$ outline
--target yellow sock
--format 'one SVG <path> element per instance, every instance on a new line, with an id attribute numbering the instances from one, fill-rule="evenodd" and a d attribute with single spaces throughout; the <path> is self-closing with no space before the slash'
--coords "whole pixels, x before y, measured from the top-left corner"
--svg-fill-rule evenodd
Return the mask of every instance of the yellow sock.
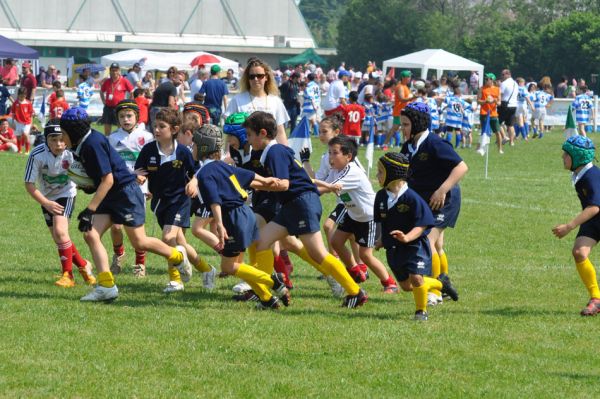
<path id="1" fill-rule="evenodd" d="M 251 265 L 255 265 L 256 263 L 256 245 L 257 244 L 253 243 L 247 248 L 248 252 L 249 264 Z"/>
<path id="2" fill-rule="evenodd" d="M 195 265 L 195 268 L 199 271 L 204 273 L 209 272 L 211 271 L 211 267 L 208 264 L 204 258 L 200 257 L 197 265 Z"/>
<path id="3" fill-rule="evenodd" d="M 356 295 L 359 293 L 360 289 L 359 285 L 351 278 L 341 261 L 331 254 L 327 254 L 327 255 L 320 266 L 319 270 L 322 269 L 326 271 L 325 275 L 331 275 L 346 291 L 350 295 Z"/>
<path id="4" fill-rule="evenodd" d="M 600 292 L 596 278 L 596 274 L 595 269 L 588 257 L 584 261 L 576 263 L 577 270 L 581 279 L 588 291 L 591 298 L 600 298 Z"/>
<path id="5" fill-rule="evenodd" d="M 270 276 L 274 270 L 274 256 L 272 250 L 269 248 L 261 251 L 257 251 L 255 255 L 256 259 L 256 268 L 266 273 Z"/>
<path id="6" fill-rule="evenodd" d="M 98 285 L 103 286 L 101 287 L 109 288 L 113 287 L 115 284 L 114 278 L 113 274 L 109 271 L 107 272 L 100 272 L 98 275 L 97 279 Z"/>
<path id="7" fill-rule="evenodd" d="M 269 289 L 273 287 L 273 281 L 268 274 L 252 266 L 242 263 L 238 268 L 234 275 L 239 278 L 247 282 L 262 301 L 268 301 L 272 296 Z"/>
<path id="8" fill-rule="evenodd" d="M 168 267 L 169 281 L 173 281 L 183 284 L 182 280 L 181 279 L 179 271 L 174 267 L 170 265 Z"/>
<path id="9" fill-rule="evenodd" d="M 176 249 L 174 248 L 172 248 L 172 250 L 171 255 L 167 258 L 169 265 L 172 265 L 181 263 L 183 260 L 183 254 Z"/>
<path id="10" fill-rule="evenodd" d="M 440 266 L 440 273 L 443 274 L 448 274 L 448 261 L 445 252 L 439 254 Z"/>
<path id="11" fill-rule="evenodd" d="M 299 257 L 312 266 L 324 275 L 326 276 L 329 275 L 328 271 L 324 269 L 323 269 L 322 265 L 320 265 L 313 260 L 308 253 L 304 245 L 300 251 L 296 253 Z"/>
<path id="12" fill-rule="evenodd" d="M 442 282 L 437 279 L 432 278 L 427 276 L 423 276 L 424 284 L 427 288 L 428 291 L 432 291 L 435 290 L 439 292 L 442 288 Z"/>
<path id="13" fill-rule="evenodd" d="M 432 276 L 435 280 L 440 274 L 440 258 L 438 254 L 433 252 L 432 257 L 432 268 L 431 273 L 432 271 Z M 436 289 L 431 289 L 431 292 L 438 296 L 442 296 L 440 290 Z"/>
<path id="14" fill-rule="evenodd" d="M 415 302 L 416 308 L 417 311 L 421 310 L 422 311 L 426 311 L 427 302 L 427 298 L 428 288 L 427 284 L 422 284 L 421 286 L 417 287 L 413 286 L 413 290 L 412 291 Z"/>

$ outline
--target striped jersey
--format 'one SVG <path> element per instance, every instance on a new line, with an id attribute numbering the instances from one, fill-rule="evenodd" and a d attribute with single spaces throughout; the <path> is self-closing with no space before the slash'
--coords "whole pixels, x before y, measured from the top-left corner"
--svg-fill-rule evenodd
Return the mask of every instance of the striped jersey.
<path id="1" fill-rule="evenodd" d="M 462 128 L 463 129 L 469 131 L 472 129 L 472 121 L 473 111 L 472 104 L 469 103 L 465 101 L 465 105 L 463 109 Z"/>
<path id="2" fill-rule="evenodd" d="M 79 100 L 79 106 L 84 109 L 87 109 L 93 95 L 93 90 L 91 85 L 86 80 L 77 86 L 77 97 Z"/>
<path id="3" fill-rule="evenodd" d="M 362 125 L 363 129 L 363 130 L 367 130 L 373 125 L 376 123 L 376 115 L 377 103 L 372 103 L 366 102 L 362 104 L 364 106 L 365 110 L 365 117 Z"/>
<path id="4" fill-rule="evenodd" d="M 392 118 L 392 106 L 390 103 L 386 102 L 381 102 L 383 103 L 380 103 L 379 111 L 377 117 L 377 121 L 380 122 L 384 122 Z"/>
<path id="5" fill-rule="evenodd" d="M 527 104 L 526 101 L 527 96 L 528 98 L 528 94 L 526 86 L 520 86 L 518 87 L 517 100 L 517 106 L 521 108 L 525 108 Z"/>
<path id="6" fill-rule="evenodd" d="M 321 92 L 319 85 L 315 81 L 310 81 L 305 88 L 303 97 L 304 97 L 303 107 L 302 110 L 304 114 L 312 114 L 316 113 L 320 110 Z"/>
<path id="7" fill-rule="evenodd" d="M 76 185 L 68 178 L 67 171 L 73 162 L 73 154 L 68 150 L 64 150 L 60 155 L 56 156 L 51 152 L 46 144 L 42 144 L 35 147 L 29 156 L 26 166 L 24 181 L 27 183 L 37 183 L 37 187 L 44 196 L 50 200 L 54 201 L 60 198 L 76 197 Z"/>
<path id="8" fill-rule="evenodd" d="M 435 130 L 439 129 L 440 125 L 440 118 L 437 101 L 433 98 L 426 98 L 418 97 L 415 102 L 421 102 L 427 104 L 429 111 L 430 117 L 431 119 L 430 130 Z"/>
<path id="9" fill-rule="evenodd" d="M 446 120 L 446 126 L 454 128 L 461 128 L 462 124 L 464 109 L 466 106 L 465 100 L 458 96 L 452 95 L 453 96 L 448 96 L 444 99 L 444 103 L 447 105 Z"/>
<path id="10" fill-rule="evenodd" d="M 545 107 L 548 103 L 554 99 L 554 96 L 542 90 L 535 91 L 534 104 L 535 109 L 540 109 L 545 108 Z"/>
<path id="11" fill-rule="evenodd" d="M 590 121 L 591 112 L 593 108 L 593 99 L 589 95 L 584 93 L 577 96 L 573 102 L 573 107 L 576 113 L 576 119 L 577 123 L 589 123 Z"/>

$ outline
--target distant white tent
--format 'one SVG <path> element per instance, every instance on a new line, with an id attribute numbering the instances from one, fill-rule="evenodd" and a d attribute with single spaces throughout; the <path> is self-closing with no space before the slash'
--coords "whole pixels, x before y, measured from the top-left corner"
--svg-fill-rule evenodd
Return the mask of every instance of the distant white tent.
<path id="1" fill-rule="evenodd" d="M 107 66 L 114 62 L 119 63 L 122 68 L 127 68 L 131 67 L 136 63 L 142 64 L 142 70 L 154 70 L 165 71 L 172 66 L 176 67 L 180 70 L 190 70 L 194 69 L 190 64 L 194 58 L 200 55 L 207 54 L 213 55 L 220 60 L 219 65 L 223 70 L 232 69 L 236 75 L 239 67 L 238 62 L 213 54 L 205 52 L 159 52 L 136 49 L 132 49 L 108 55 L 101 57 L 101 64 Z M 208 69 L 212 64 L 206 64 Z"/>
<path id="2" fill-rule="evenodd" d="M 438 80 L 442 75 L 444 71 L 477 71 L 479 78 L 479 85 L 481 86 L 483 82 L 483 76 L 484 66 L 480 64 L 441 49 L 428 49 L 387 60 L 383 62 L 383 66 L 384 76 L 387 76 L 387 72 L 388 68 L 396 68 L 417 69 L 421 69 L 421 78 L 426 79 L 429 70 L 435 70 Z"/>

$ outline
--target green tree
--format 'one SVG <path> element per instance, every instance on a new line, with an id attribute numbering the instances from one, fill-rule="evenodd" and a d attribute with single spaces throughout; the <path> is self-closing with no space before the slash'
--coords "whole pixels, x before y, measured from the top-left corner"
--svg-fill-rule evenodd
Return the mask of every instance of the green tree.
<path id="1" fill-rule="evenodd" d="M 337 43 L 337 32 L 338 22 L 350 0 L 310 0 L 300 2 L 299 7 L 316 41 L 320 47 L 335 47 Z"/>

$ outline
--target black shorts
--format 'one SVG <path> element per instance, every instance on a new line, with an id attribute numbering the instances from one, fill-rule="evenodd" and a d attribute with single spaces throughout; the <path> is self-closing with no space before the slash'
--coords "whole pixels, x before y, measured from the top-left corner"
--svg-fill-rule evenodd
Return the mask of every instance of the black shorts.
<path id="1" fill-rule="evenodd" d="M 343 203 L 338 203 L 332 212 L 329 214 L 328 219 L 331 219 L 337 225 L 341 224 L 347 214 L 347 209 Z"/>
<path id="2" fill-rule="evenodd" d="M 498 106 L 499 120 L 500 124 L 504 123 L 507 127 L 513 126 L 514 122 L 514 118 L 516 113 L 516 107 L 506 107 L 500 106 L 499 108 Z"/>
<path id="3" fill-rule="evenodd" d="M 257 197 L 255 198 L 260 198 L 252 207 L 252 211 L 256 214 L 261 216 L 265 221 L 267 223 L 274 219 L 277 214 L 281 210 L 281 206 L 276 197 L 270 195 Z M 256 191 L 254 194 L 256 195 Z"/>
<path id="4" fill-rule="evenodd" d="M 191 198 L 190 217 L 195 216 L 199 218 L 206 219 L 212 218 L 212 213 L 211 208 L 207 206 L 198 199 L 198 197 L 194 197 L 196 198 Z"/>
<path id="5" fill-rule="evenodd" d="M 99 123 L 106 124 L 114 125 L 118 126 L 119 125 L 115 110 L 115 108 L 104 105 L 103 110 L 102 116 L 99 121 Z"/>
<path id="6" fill-rule="evenodd" d="M 163 203 L 161 200 L 151 204 L 152 211 L 155 215 L 162 230 L 167 225 L 177 226 L 183 228 L 190 228 L 190 201 L 188 196 L 182 198 L 176 202 Z"/>
<path id="7" fill-rule="evenodd" d="M 57 203 L 64 207 L 63 213 L 59 216 L 63 216 L 70 219 L 75 206 L 75 197 L 64 197 L 55 200 Z M 49 228 L 53 226 L 53 216 L 57 215 L 52 215 L 45 207 L 41 207 L 46 224 Z"/>
<path id="8" fill-rule="evenodd" d="M 590 238 L 596 241 L 600 241 L 600 215 L 598 215 L 593 218 L 589 220 L 581 225 L 577 234 L 577 237 L 581 237 L 581 236 Z"/>
<path id="9" fill-rule="evenodd" d="M 461 202 L 461 193 L 459 185 L 454 185 L 446 199 L 444 206 L 440 210 L 432 211 L 435 221 L 435 227 L 442 229 L 447 227 L 454 228 L 456 224 L 460 212 Z"/>
<path id="10" fill-rule="evenodd" d="M 431 275 L 431 250 L 428 239 L 425 235 L 415 240 L 408 244 L 402 244 L 386 249 L 386 257 L 388 264 L 394 275 L 398 281 L 404 281 L 408 279 L 410 274 L 421 275 Z"/>
<path id="11" fill-rule="evenodd" d="M 354 234 L 355 241 L 360 247 L 372 248 L 375 246 L 376 234 L 376 224 L 373 220 L 366 222 L 359 222 L 353 219 L 348 215 L 346 215 L 342 222 L 338 225 L 337 229 L 346 233 Z"/>

